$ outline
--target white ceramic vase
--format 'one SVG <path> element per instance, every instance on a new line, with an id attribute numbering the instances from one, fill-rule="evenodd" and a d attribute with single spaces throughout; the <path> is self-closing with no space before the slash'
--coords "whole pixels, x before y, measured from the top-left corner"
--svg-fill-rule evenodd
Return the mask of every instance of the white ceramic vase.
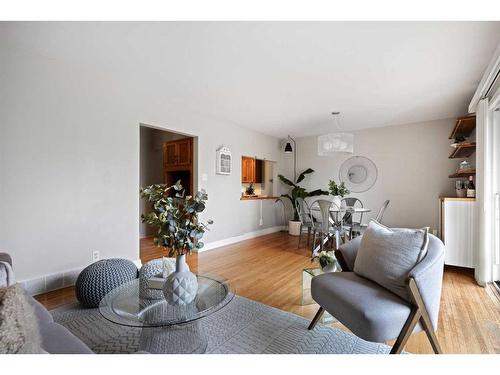
<path id="1" fill-rule="evenodd" d="M 288 226 L 289 234 L 293 236 L 299 236 L 300 234 L 301 221 L 294 221 L 290 220 L 288 224 Z"/>
<path id="2" fill-rule="evenodd" d="M 182 255 L 176 257 L 176 270 L 167 277 L 163 290 L 164 295 L 167 302 L 172 305 L 186 305 L 192 302 L 196 296 L 198 288 L 197 276 L 191 272 L 186 262 L 186 255 Z"/>

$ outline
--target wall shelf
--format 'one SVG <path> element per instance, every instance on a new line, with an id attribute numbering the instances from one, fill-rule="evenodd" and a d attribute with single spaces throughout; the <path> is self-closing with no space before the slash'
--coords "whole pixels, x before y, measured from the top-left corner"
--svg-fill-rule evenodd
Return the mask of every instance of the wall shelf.
<path id="1" fill-rule="evenodd" d="M 471 176 L 475 176 L 476 172 L 476 169 L 472 169 L 465 169 L 449 175 L 449 178 L 463 178 Z"/>
<path id="2" fill-rule="evenodd" d="M 458 118 L 454 128 L 448 139 L 454 139 L 457 137 L 469 137 L 472 132 L 475 128 L 476 124 L 476 115 L 471 115 Z"/>
<path id="3" fill-rule="evenodd" d="M 470 156 L 475 152 L 476 148 L 476 143 L 474 142 L 466 142 L 468 143 L 463 143 L 458 145 L 449 156 L 450 159 L 462 158 L 466 158 Z"/>

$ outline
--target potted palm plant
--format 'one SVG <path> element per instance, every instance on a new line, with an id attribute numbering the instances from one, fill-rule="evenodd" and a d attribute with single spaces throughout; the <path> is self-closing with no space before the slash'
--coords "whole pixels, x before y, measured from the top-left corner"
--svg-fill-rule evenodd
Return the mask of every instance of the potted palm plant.
<path id="1" fill-rule="evenodd" d="M 305 199 L 307 197 L 323 195 L 329 195 L 328 191 L 318 189 L 308 192 L 302 187 L 297 184 L 303 181 L 306 176 L 307 175 L 314 172 L 314 169 L 308 168 L 300 174 L 297 178 L 295 182 L 293 182 L 282 175 L 278 175 L 280 181 L 291 188 L 290 194 L 283 194 L 280 196 L 288 198 L 291 202 L 293 206 L 293 210 L 294 214 L 293 220 L 289 220 L 288 226 L 289 230 L 289 234 L 296 236 L 300 235 L 300 230 L 301 224 L 299 216 L 299 212 L 297 211 L 296 200 L 299 198 Z"/>
<path id="2" fill-rule="evenodd" d="M 164 247 L 167 251 L 170 258 L 176 256 L 176 271 L 167 277 L 163 290 L 166 299 L 170 304 L 183 305 L 191 303 L 195 298 L 198 286 L 196 276 L 190 272 L 186 262 L 186 255 L 191 253 L 193 249 L 201 249 L 204 245 L 201 240 L 212 221 L 208 220 L 206 224 L 199 220 L 199 214 L 205 210 L 205 203 L 208 197 L 204 190 L 199 191 L 193 196 L 185 196 L 182 184 L 178 180 L 175 185 L 169 186 L 162 184 L 157 184 L 149 186 L 140 190 L 141 197 L 152 204 L 152 211 L 141 215 L 141 221 L 159 229 L 154 238 L 155 245 Z M 174 288 L 174 285 L 181 285 L 183 288 Z"/>

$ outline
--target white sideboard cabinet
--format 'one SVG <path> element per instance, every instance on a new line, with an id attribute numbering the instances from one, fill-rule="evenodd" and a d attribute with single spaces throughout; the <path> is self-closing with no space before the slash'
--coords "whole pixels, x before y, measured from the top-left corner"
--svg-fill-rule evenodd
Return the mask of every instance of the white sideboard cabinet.
<path id="1" fill-rule="evenodd" d="M 455 266 L 474 268 L 475 254 L 478 244 L 478 221 L 477 204 L 475 198 L 440 198 L 440 235 L 445 245 L 445 264 Z"/>

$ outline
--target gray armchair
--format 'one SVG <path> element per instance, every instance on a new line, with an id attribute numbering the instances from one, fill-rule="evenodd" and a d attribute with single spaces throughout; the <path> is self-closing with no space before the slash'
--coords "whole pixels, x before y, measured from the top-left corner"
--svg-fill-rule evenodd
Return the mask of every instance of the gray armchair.
<path id="1" fill-rule="evenodd" d="M 335 254 L 344 272 L 326 273 L 312 278 L 311 292 L 313 298 L 321 307 L 308 328 L 313 329 L 325 310 L 336 318 L 356 335 L 368 341 L 383 342 L 396 338 L 391 354 L 400 353 L 403 349 L 412 333 L 424 330 L 432 346 L 435 353 L 442 353 L 435 332 L 437 328 L 444 263 L 444 244 L 436 237 L 429 234 L 429 240 L 427 254 L 408 274 L 407 285 L 410 297 L 408 301 L 377 284 L 352 272 L 358 249 L 361 241 L 361 236 L 339 247 Z"/>

